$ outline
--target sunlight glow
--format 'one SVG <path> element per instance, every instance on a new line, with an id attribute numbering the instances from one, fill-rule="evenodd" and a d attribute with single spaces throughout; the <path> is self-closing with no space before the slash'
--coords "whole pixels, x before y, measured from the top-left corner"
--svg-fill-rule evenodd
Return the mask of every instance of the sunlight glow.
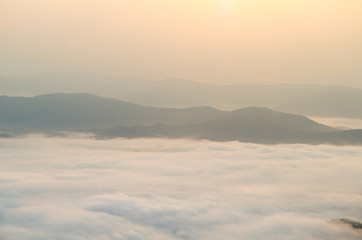
<path id="1" fill-rule="evenodd" d="M 221 9 L 224 11 L 231 11 L 233 8 L 234 10 L 234 8 L 236 4 L 236 0 L 221 0 L 220 5 L 221 5 Z"/>

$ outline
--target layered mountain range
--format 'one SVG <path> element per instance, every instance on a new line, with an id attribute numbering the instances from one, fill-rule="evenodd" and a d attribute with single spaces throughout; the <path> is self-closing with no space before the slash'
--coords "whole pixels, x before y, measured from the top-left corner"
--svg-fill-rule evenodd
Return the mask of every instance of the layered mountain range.
<path id="1" fill-rule="evenodd" d="M 1 94 L 29 96 L 58 92 L 76 93 L 85 92 L 142 105 L 173 108 L 205 106 L 209 106 L 225 110 L 234 110 L 251 106 L 267 107 L 274 110 L 316 117 L 343 118 L 349 118 L 362 119 L 362 109 L 360 105 L 362 101 L 362 89 L 349 87 L 335 86 L 325 86 L 313 84 L 236 84 L 221 84 L 217 85 L 178 79 L 169 79 L 159 82 L 106 76 L 91 74 L 73 73 L 57 71 L 41 72 L 31 77 L 0 77 Z"/>
<path id="2" fill-rule="evenodd" d="M 340 130 L 321 124 L 301 115 L 278 112 L 267 108 L 259 107 L 249 107 L 231 111 L 222 111 L 209 107 L 171 108 L 148 107 L 132 103 L 97 96 L 90 94 L 49 94 L 32 97 L 16 97 L 0 96 L 0 132 L 13 135 L 33 133 L 48 133 L 62 131 L 79 131 L 92 132 L 98 137 L 103 138 L 124 137 L 128 138 L 145 137 L 182 138 L 205 139 L 216 141 L 236 141 L 271 144 L 285 143 L 330 144 L 349 144 L 358 145 L 362 144 L 362 130 Z"/>

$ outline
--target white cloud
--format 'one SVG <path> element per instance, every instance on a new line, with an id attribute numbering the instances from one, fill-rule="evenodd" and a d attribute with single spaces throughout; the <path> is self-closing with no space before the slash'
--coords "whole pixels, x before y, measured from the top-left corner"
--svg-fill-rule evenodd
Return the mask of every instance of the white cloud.
<path id="1" fill-rule="evenodd" d="M 362 170 L 362 147 L 351 147 L 292 145 L 268 146 L 235 142 L 221 143 L 201 141 L 154 139 L 132 139 L 98 140 L 83 138 L 48 138 L 40 136 L 31 136 L 27 138 L 0 139 L 0 234 L 5 240 L 80 239 L 248 239 L 256 240 L 263 239 L 361 239 L 362 233 L 345 226 L 330 222 L 331 219 L 347 217 L 362 220 L 362 184 L 360 174 Z"/>

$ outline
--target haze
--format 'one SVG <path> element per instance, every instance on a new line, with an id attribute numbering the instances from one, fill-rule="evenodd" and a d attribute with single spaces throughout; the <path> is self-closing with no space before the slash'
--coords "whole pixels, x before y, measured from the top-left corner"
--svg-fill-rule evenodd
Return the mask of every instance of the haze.
<path id="1" fill-rule="evenodd" d="M 295 240 L 316 239 L 321 240 L 362 239 L 362 107 L 362 0 L 45 0 L 0 0 L 0 240 L 46 240 L 53 239 L 76 240 L 155 240 L 240 240 Z"/>
<path id="2" fill-rule="evenodd" d="M 50 70 L 60 70 L 118 76 L 129 79 L 158 80 L 175 77 L 210 83 L 313 83 L 362 87 L 362 70 L 360 66 L 362 59 L 362 2 L 358 0 L 210 0 L 193 1 L 189 0 L 160 1 L 138 0 L 134 1 L 116 0 L 102 1 L 98 0 L 31 0 L 0 0 L 0 76 L 27 76 Z M 85 84 L 85 81 L 73 83 Z"/>

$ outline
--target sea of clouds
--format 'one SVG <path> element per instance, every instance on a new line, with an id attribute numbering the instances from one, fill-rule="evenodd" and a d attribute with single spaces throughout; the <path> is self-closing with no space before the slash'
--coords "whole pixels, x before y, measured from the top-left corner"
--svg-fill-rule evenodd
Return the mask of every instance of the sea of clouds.
<path id="1" fill-rule="evenodd" d="M 203 141 L 159 139 L 131 139 L 99 140 L 81 137 L 55 137 L 31 136 L 23 138 L 0 139 L 0 240 L 49 240 L 53 239 L 86 240 L 92 239 L 107 240 L 168 239 L 274 240 L 289 239 L 297 240 L 316 239 L 321 240 L 362 239 L 362 232 L 345 225 L 336 223 L 330 220 L 346 217 L 362 221 L 362 147 L 350 147 L 295 145 L 282 145 L 272 146 L 233 142 L 222 143 Z"/>

